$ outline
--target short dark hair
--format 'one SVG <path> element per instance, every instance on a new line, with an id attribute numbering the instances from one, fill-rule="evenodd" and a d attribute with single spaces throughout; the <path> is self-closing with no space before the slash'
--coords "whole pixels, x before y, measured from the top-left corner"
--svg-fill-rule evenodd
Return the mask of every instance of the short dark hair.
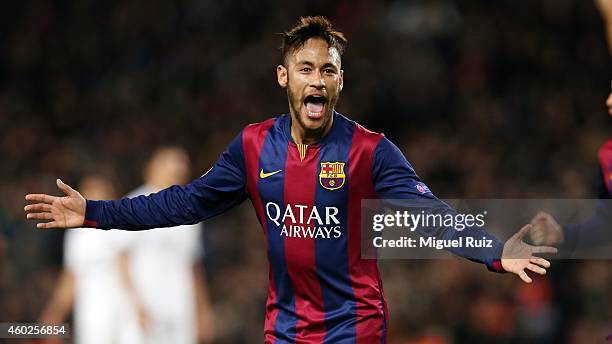
<path id="1" fill-rule="evenodd" d="M 347 43 L 347 39 L 343 33 L 335 30 L 331 22 L 326 18 L 322 16 L 309 16 L 305 17 L 301 17 L 296 25 L 288 31 L 283 33 L 283 41 L 281 47 L 281 63 L 285 64 L 287 56 L 294 51 L 302 47 L 307 40 L 311 38 L 320 38 L 326 41 L 329 47 L 335 47 L 341 57 Z"/>

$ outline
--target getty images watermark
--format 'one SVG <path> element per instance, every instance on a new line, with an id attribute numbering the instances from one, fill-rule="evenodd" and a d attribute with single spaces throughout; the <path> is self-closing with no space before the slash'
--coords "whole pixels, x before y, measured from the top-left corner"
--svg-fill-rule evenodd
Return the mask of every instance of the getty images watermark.
<path id="1" fill-rule="evenodd" d="M 477 214 L 448 213 L 444 214 L 439 214 L 429 213 L 423 210 L 417 213 L 414 213 L 408 210 L 397 210 L 393 213 L 381 214 L 374 214 L 372 220 L 372 229 L 376 232 L 381 232 L 389 228 L 394 230 L 403 229 L 410 232 L 414 232 L 420 229 L 427 230 L 433 228 L 447 228 L 460 232 L 470 228 L 484 228 L 486 223 L 485 218 L 487 211 Z M 450 239 L 441 239 L 434 236 L 421 236 L 416 237 L 402 236 L 397 239 L 386 239 L 381 236 L 375 236 L 372 240 L 372 245 L 377 248 L 392 247 L 406 247 L 411 248 L 422 247 L 431 248 L 439 250 L 447 248 L 472 247 L 493 247 L 493 240 L 485 237 L 479 238 L 471 236 L 460 236 Z"/>
<path id="2" fill-rule="evenodd" d="M 396 259 L 437 259 L 453 257 L 451 253 L 458 253 L 479 259 L 493 259 L 500 249 L 499 245 L 527 224 L 532 223 L 532 231 L 524 238 L 528 243 L 555 246 L 561 250 L 552 258 L 569 259 L 612 259 L 612 208 L 612 200 L 586 199 L 459 199 L 447 200 L 429 199 L 399 200 L 362 200 L 361 217 L 361 258 Z M 541 242 L 549 240 L 554 242 Z"/>

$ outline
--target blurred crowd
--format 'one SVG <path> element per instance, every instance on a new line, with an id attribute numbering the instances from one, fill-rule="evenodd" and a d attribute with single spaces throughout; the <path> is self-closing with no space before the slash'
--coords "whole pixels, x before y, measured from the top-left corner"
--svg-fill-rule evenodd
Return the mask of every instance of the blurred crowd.
<path id="1" fill-rule="evenodd" d="M 3 4 L 0 14 L 0 285 L 0 322 L 37 320 L 61 270 L 63 231 L 38 231 L 23 218 L 24 195 L 31 191 L 54 193 L 56 176 L 72 184 L 93 171 L 113 177 L 116 189 L 126 193 L 142 183 L 141 169 L 155 148 L 169 144 L 185 147 L 193 161 L 192 178 L 204 173 L 243 126 L 288 111 L 285 93 L 276 83 L 275 67 L 279 62 L 279 33 L 293 25 L 300 15 L 326 14 L 350 39 L 343 61 L 345 85 L 337 110 L 397 143 L 436 196 L 443 198 L 590 198 L 595 196 L 597 148 L 611 132 L 603 103 L 610 90 L 610 61 L 603 22 L 593 1 L 576 0 L 498 1 L 314 1 L 299 3 L 276 1 L 66 1 L 36 0 Z M 516 278 L 488 273 L 484 267 L 461 260 L 380 262 L 391 314 L 390 343 L 558 342 L 579 343 L 602 341 L 612 330 L 612 265 L 610 261 L 556 261 L 549 275 L 524 286 Z M 262 334 L 268 272 L 263 235 L 249 203 L 206 223 L 204 264 L 216 323 L 216 343 L 255 343 Z"/>

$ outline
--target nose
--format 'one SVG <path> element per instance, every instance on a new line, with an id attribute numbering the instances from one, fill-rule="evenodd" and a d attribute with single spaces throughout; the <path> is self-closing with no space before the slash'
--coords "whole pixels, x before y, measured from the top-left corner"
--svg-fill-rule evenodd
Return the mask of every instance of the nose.
<path id="1" fill-rule="evenodd" d="M 312 72 L 312 77 L 310 81 L 310 86 L 311 86 L 319 90 L 325 87 L 325 81 L 321 72 L 317 70 L 313 74 Z"/>

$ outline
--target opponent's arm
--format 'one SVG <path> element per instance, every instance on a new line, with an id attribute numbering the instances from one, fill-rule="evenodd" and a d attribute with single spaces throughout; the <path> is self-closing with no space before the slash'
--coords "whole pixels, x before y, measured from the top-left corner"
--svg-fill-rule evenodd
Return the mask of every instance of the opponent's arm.
<path id="1" fill-rule="evenodd" d="M 60 323 L 67 319 L 73 307 L 75 290 L 75 278 L 73 273 L 65 267 L 61 272 L 54 290 L 51 299 L 44 309 L 38 321 L 44 324 L 55 324 Z"/>
<path id="2" fill-rule="evenodd" d="M 209 290 L 208 285 L 204 276 L 202 264 L 197 263 L 192 266 L 194 289 L 196 296 L 196 310 L 197 330 L 198 338 L 200 343 L 209 343 L 213 341 L 215 330 L 214 316 L 209 296 Z"/>
<path id="3" fill-rule="evenodd" d="M 599 188 L 599 200 L 596 200 L 595 207 L 592 215 L 584 221 L 575 223 L 569 223 L 560 225 L 552 215 L 546 212 L 540 212 L 530 221 L 534 228 L 531 234 L 531 239 L 534 244 L 547 245 L 561 245 L 561 251 L 571 252 L 576 249 L 582 249 L 602 246 L 612 242 L 612 210 L 609 191 L 605 185 L 603 176 L 599 178 L 600 183 Z"/>
<path id="4" fill-rule="evenodd" d="M 552 247 L 544 247 L 528 245 L 521 240 L 531 230 L 531 225 L 526 225 L 504 244 L 481 227 L 471 227 L 459 232 L 452 227 L 439 229 L 435 234 L 439 239 L 456 239 L 460 237 L 473 237 L 491 239 L 494 247 L 488 248 L 449 248 L 450 252 L 474 261 L 484 263 L 490 270 L 500 272 L 508 271 L 517 274 L 524 281 L 530 284 L 531 280 L 523 270 L 527 269 L 543 275 L 551 264 L 545 259 L 533 256 L 536 253 L 553 253 L 557 250 Z M 454 209 L 435 197 L 431 191 L 421 181 L 410 164 L 398 148 L 386 138 L 382 138 L 375 151 L 373 166 L 373 176 L 377 194 L 382 199 L 425 199 L 425 205 L 436 213 L 457 213 Z M 426 235 L 432 235 L 432 233 L 422 233 Z"/>
<path id="5" fill-rule="evenodd" d="M 38 228 L 57 228 L 90 227 L 105 229 L 115 228 L 120 229 L 137 230 L 197 223 L 227 210 L 244 200 L 247 196 L 246 191 L 246 182 L 241 133 L 232 142 L 211 169 L 205 174 L 186 186 L 173 186 L 159 192 L 148 195 L 109 201 L 85 200 L 81 194 L 58 179 L 57 186 L 67 196 L 59 197 L 43 194 L 27 194 L 26 200 L 37 203 L 26 205 L 27 219 L 44 220 L 50 221 L 36 224 Z"/>

